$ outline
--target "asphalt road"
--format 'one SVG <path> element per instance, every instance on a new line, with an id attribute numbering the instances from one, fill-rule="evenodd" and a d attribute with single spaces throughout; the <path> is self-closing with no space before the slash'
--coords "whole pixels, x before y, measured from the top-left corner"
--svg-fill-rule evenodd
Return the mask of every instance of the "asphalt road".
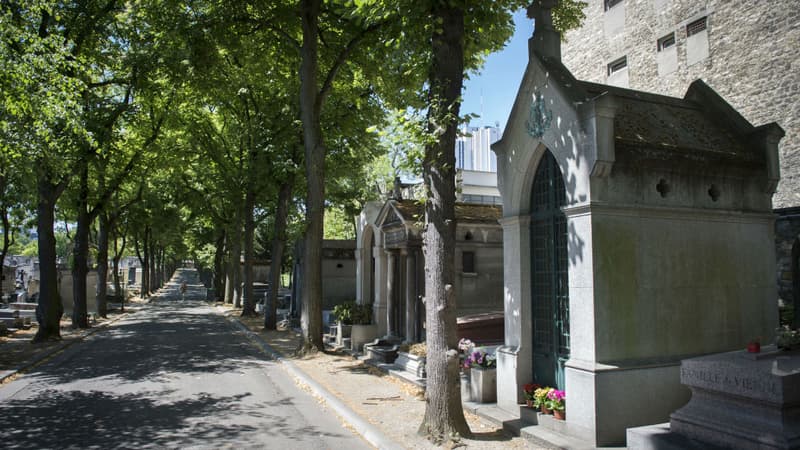
<path id="1" fill-rule="evenodd" d="M 350 449 L 371 448 L 361 438 L 344 427 L 338 417 L 295 383 L 280 367 L 257 349 L 246 336 L 204 302 L 176 300 L 180 295 L 155 302 L 71 347 L 48 362 L 0 389 L 0 447 L 7 449 L 122 448 L 275 448 L 296 449 L 345 448 Z"/>

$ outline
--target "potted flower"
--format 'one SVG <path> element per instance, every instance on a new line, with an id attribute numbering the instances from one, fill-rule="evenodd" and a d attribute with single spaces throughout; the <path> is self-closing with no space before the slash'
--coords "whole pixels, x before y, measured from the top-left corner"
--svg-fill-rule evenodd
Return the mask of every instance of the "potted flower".
<path id="1" fill-rule="evenodd" d="M 546 402 L 548 393 L 554 389 L 551 387 L 541 387 L 534 390 L 533 401 L 533 408 L 539 408 L 543 414 L 550 414 L 550 411 L 547 407 Z"/>
<path id="2" fill-rule="evenodd" d="M 534 407 L 535 395 L 535 391 L 541 387 L 540 385 L 532 383 L 528 383 L 523 386 L 523 391 L 526 402 L 527 407 L 531 408 Z"/>
<path id="3" fill-rule="evenodd" d="M 352 324 L 351 327 L 351 349 L 357 352 L 361 352 L 364 344 L 371 342 L 378 337 L 377 324 L 372 323 L 372 304 L 353 304 L 350 315 Z"/>
<path id="4" fill-rule="evenodd" d="M 496 401 L 496 362 L 494 356 L 482 350 L 475 350 L 469 356 L 465 363 L 469 365 L 471 381 L 470 383 L 472 400 L 479 403 L 490 403 Z"/>
<path id="5" fill-rule="evenodd" d="M 350 337 L 351 328 L 353 323 L 352 319 L 352 315 L 355 303 L 351 301 L 348 301 L 334 306 L 332 313 L 336 318 L 337 321 L 336 344 L 340 346 L 343 345 L 343 340 Z"/>
<path id="6" fill-rule="evenodd" d="M 759 337 L 754 339 L 747 343 L 746 349 L 748 353 L 759 353 L 761 350 L 761 338 Z"/>
<path id="7" fill-rule="evenodd" d="M 548 392 L 546 401 L 545 402 L 547 409 L 552 411 L 555 419 L 561 420 L 565 420 L 565 392 L 561 390 L 553 389 Z"/>

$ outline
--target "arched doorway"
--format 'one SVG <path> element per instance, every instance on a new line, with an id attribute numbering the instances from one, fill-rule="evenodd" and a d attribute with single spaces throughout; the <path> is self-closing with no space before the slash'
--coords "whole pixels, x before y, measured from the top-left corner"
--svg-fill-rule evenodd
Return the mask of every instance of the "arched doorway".
<path id="1" fill-rule="evenodd" d="M 564 364 L 569 356 L 569 319 L 567 231 L 566 218 L 561 208 L 566 202 L 565 186 L 559 166 L 550 152 L 546 151 L 539 164 L 534 178 L 531 205 L 532 308 L 533 336 L 533 363 L 534 379 L 539 384 L 564 388 Z"/>

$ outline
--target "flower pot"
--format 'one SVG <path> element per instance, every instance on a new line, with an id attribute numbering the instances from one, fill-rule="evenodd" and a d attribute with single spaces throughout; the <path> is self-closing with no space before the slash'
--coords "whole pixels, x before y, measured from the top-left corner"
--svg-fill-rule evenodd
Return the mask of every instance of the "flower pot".
<path id="1" fill-rule="evenodd" d="M 543 404 L 541 407 L 540 405 L 540 410 L 542 414 L 551 414 L 551 410 L 547 409 Z"/>
<path id="2" fill-rule="evenodd" d="M 470 372 L 471 376 L 471 393 L 472 401 L 479 403 L 492 403 L 496 401 L 496 368 L 471 368 Z"/>
<path id="3" fill-rule="evenodd" d="M 461 372 L 460 377 L 461 395 L 462 401 L 472 401 L 471 392 L 471 383 L 470 376 L 468 372 Z"/>
<path id="4" fill-rule="evenodd" d="M 375 323 L 370 325 L 352 325 L 350 333 L 351 343 L 351 350 L 361 353 L 363 350 L 363 345 L 371 342 L 378 337 L 377 326 Z"/>
<path id="5" fill-rule="evenodd" d="M 337 324 L 336 341 L 335 339 L 336 345 L 343 346 L 345 338 L 350 338 L 352 326 L 343 324 L 341 322 Z"/>
<path id="6" fill-rule="evenodd" d="M 560 420 L 565 420 L 566 415 L 565 412 L 566 411 L 553 410 L 553 415 L 555 419 Z"/>
<path id="7" fill-rule="evenodd" d="M 747 344 L 747 352 L 752 353 L 759 353 L 760 351 L 760 343 L 758 342 L 751 342 Z"/>
<path id="8" fill-rule="evenodd" d="M 527 407 L 532 408 L 533 406 L 533 401 L 531 400 L 526 400 L 526 403 Z"/>

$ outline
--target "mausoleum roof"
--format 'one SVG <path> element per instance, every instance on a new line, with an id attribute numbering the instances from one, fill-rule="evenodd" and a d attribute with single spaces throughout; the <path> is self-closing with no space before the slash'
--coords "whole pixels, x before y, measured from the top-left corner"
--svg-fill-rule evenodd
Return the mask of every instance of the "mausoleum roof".
<path id="1" fill-rule="evenodd" d="M 703 152 L 725 158 L 744 159 L 751 163 L 755 155 L 745 144 L 743 137 L 755 129 L 741 117 L 736 120 L 726 120 L 723 114 L 715 114 L 714 109 L 728 107 L 734 112 L 720 97 L 718 104 L 702 104 L 687 98 L 682 99 L 594 83 L 579 81 L 578 83 L 585 91 L 589 98 L 595 98 L 599 95 L 613 95 L 615 104 L 614 131 L 616 145 L 642 149 L 665 150 L 680 152 Z M 687 96 L 694 90 L 712 90 L 700 81 L 692 85 Z"/>
<path id="2" fill-rule="evenodd" d="M 481 223 L 496 224 L 502 216 L 502 207 L 497 205 L 473 204 L 457 202 L 455 206 L 455 214 L 457 222 L 466 223 Z M 389 200 L 386 206 L 392 205 L 399 215 L 402 220 L 406 222 L 421 222 L 424 214 L 424 204 L 414 200 Z M 377 224 L 380 226 L 386 223 L 394 222 L 391 220 L 391 214 L 381 214 Z"/>

